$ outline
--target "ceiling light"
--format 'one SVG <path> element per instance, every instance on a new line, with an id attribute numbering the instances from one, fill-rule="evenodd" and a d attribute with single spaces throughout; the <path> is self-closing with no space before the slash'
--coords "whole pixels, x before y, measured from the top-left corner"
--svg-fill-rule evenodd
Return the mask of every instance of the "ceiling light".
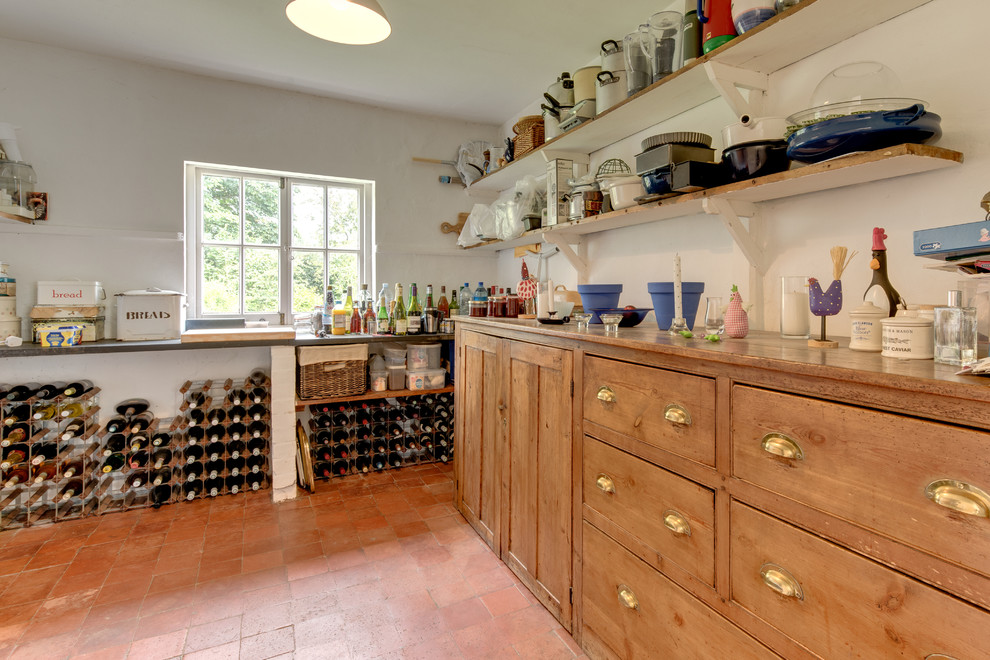
<path id="1" fill-rule="evenodd" d="M 333 42 L 357 45 L 381 42 L 391 34 L 391 27 L 382 8 L 376 0 L 292 0 L 286 7 L 285 12 L 289 20 L 300 29 L 316 37 Z"/>

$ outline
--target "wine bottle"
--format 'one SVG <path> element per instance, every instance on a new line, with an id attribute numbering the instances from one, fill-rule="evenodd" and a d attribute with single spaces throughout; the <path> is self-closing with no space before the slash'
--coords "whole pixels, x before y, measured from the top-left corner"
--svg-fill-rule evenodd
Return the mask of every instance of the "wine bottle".
<path id="1" fill-rule="evenodd" d="M 207 478 L 215 478 L 219 476 L 224 472 L 225 464 L 221 458 L 216 459 L 211 459 L 206 462 L 204 466 L 204 472 Z"/>
<path id="2" fill-rule="evenodd" d="M 250 399 L 253 403 L 258 404 L 264 403 L 268 397 L 268 389 L 264 387 L 254 387 L 251 391 L 250 395 Z"/>
<path id="3" fill-rule="evenodd" d="M 335 412 L 332 417 L 332 422 L 334 427 L 340 428 L 349 426 L 351 422 L 349 415 L 343 412 Z"/>
<path id="4" fill-rule="evenodd" d="M 182 488 L 184 496 L 187 501 L 191 501 L 200 495 L 203 489 L 203 481 L 195 478 L 183 484 Z"/>
<path id="5" fill-rule="evenodd" d="M 62 473 L 62 477 L 67 479 L 68 478 L 82 474 L 83 468 L 83 463 L 79 460 L 75 460 L 67 462 L 63 466 Z"/>
<path id="6" fill-rule="evenodd" d="M 205 468 L 203 463 L 196 461 L 197 462 L 188 463 L 182 468 L 182 472 L 185 482 L 192 482 L 202 477 Z"/>
<path id="7" fill-rule="evenodd" d="M 267 436 L 269 430 L 267 424 L 261 421 L 253 421 L 248 427 L 248 431 L 252 438 L 262 438 Z"/>
<path id="8" fill-rule="evenodd" d="M 230 410 L 228 416 L 231 422 L 238 423 L 243 421 L 247 416 L 247 411 L 245 407 L 241 405 L 234 405 Z"/>
<path id="9" fill-rule="evenodd" d="M 103 473 L 109 473 L 119 469 L 124 466 L 125 462 L 124 455 L 120 453 L 112 453 L 111 455 L 105 458 L 102 464 L 101 469 Z"/>
<path id="10" fill-rule="evenodd" d="M 371 335 L 377 334 L 377 316 L 373 305 L 369 303 L 366 308 L 361 314 L 360 331 L 362 334 Z"/>
<path id="11" fill-rule="evenodd" d="M 196 408 L 194 409 L 190 409 L 186 411 L 186 416 L 189 421 L 190 425 L 196 426 L 205 425 L 207 421 L 207 413 L 201 409 Z"/>
<path id="12" fill-rule="evenodd" d="M 5 429 L 7 431 L 3 434 L 3 438 L 0 442 L 0 447 L 6 448 L 12 444 L 26 442 L 30 436 L 30 426 L 24 423 L 20 423 L 8 427 L 0 427 L 0 434 Z"/>
<path id="13" fill-rule="evenodd" d="M 249 408 L 248 413 L 250 419 L 257 421 L 262 419 L 268 414 L 268 409 L 262 404 L 254 404 Z"/>
<path id="14" fill-rule="evenodd" d="M 397 436 L 392 438 L 389 442 L 389 447 L 392 452 L 400 452 L 404 451 L 404 446 L 402 440 L 402 436 Z"/>
<path id="15" fill-rule="evenodd" d="M 115 433 L 108 436 L 104 444 L 103 455 L 105 456 L 109 456 L 114 453 L 122 452 L 127 445 L 127 439 L 125 435 L 121 433 Z"/>
<path id="16" fill-rule="evenodd" d="M 405 336 L 408 332 L 408 320 L 404 302 L 402 298 L 402 287 L 400 283 L 396 283 L 396 296 L 394 302 L 394 308 L 390 317 L 393 329 L 393 333 L 398 336 Z"/>
<path id="17" fill-rule="evenodd" d="M 241 457 L 229 458 L 226 461 L 225 466 L 228 473 L 235 476 L 242 473 L 244 471 L 245 463 L 245 459 Z"/>
<path id="18" fill-rule="evenodd" d="M 254 456 L 261 455 L 267 447 L 267 441 L 265 438 L 257 437 L 253 437 L 247 441 L 247 448 L 250 454 Z"/>
<path id="19" fill-rule="evenodd" d="M 87 392 L 93 388 L 92 382 L 87 380 L 80 381 L 72 382 L 61 389 L 61 395 L 67 398 L 77 397 Z"/>
<path id="20" fill-rule="evenodd" d="M 375 453 L 371 458 L 371 467 L 376 471 L 381 471 L 385 469 L 386 463 L 385 456 L 379 453 Z"/>
<path id="21" fill-rule="evenodd" d="M 211 442 L 220 442 L 226 435 L 226 431 L 225 427 L 218 425 L 209 427 L 206 431 L 206 438 Z"/>
<path id="22" fill-rule="evenodd" d="M 264 456 L 249 456 L 246 462 L 246 466 L 248 470 L 255 473 L 265 471 L 266 461 Z"/>
<path id="23" fill-rule="evenodd" d="M 225 411 L 221 408 L 212 408 L 207 414 L 207 418 L 211 425 L 215 426 L 225 423 L 227 415 Z"/>
<path id="24" fill-rule="evenodd" d="M 347 459 L 349 456 L 349 445 L 345 444 L 337 444 L 333 446 L 331 453 L 333 459 Z"/>
<path id="25" fill-rule="evenodd" d="M 207 405 L 207 394 L 201 391 L 192 391 L 187 393 L 184 399 L 187 409 L 204 409 Z"/>
<path id="26" fill-rule="evenodd" d="M 215 497 L 222 493 L 224 482 L 221 478 L 214 477 L 205 480 L 204 485 L 206 496 Z"/>
<path id="27" fill-rule="evenodd" d="M 160 484 L 156 484 L 151 493 L 151 500 L 154 506 L 158 506 L 169 503 L 171 501 L 173 492 L 171 486 L 167 483 L 162 483 Z"/>
<path id="28" fill-rule="evenodd" d="M 326 430 L 320 430 L 315 436 L 315 443 L 319 445 L 327 445 L 332 444 L 332 435 L 330 431 Z"/>
<path id="29" fill-rule="evenodd" d="M 193 445 L 187 446 L 183 452 L 184 459 L 187 465 L 193 464 L 202 459 L 204 455 L 204 450 L 202 445 L 196 444 L 198 445 Z"/>
<path id="30" fill-rule="evenodd" d="M 204 428 L 199 426 L 189 427 L 186 433 L 186 437 L 188 445 L 195 445 L 203 442 L 206 436 L 206 432 Z"/>
<path id="31" fill-rule="evenodd" d="M 70 479 L 65 485 L 59 493 L 60 500 L 64 502 L 80 495 L 83 491 L 83 482 L 79 479 Z"/>
<path id="32" fill-rule="evenodd" d="M 370 471 L 371 464 L 371 460 L 369 456 L 365 455 L 358 455 L 354 462 L 355 470 L 360 473 L 366 473 Z"/>
<path id="33" fill-rule="evenodd" d="M 333 474 L 331 464 L 323 461 L 314 463 L 314 476 L 330 479 Z"/>
<path id="34" fill-rule="evenodd" d="M 150 445 L 150 440 L 147 433 L 143 431 L 132 433 L 128 441 L 130 446 L 130 451 L 135 452 L 146 448 Z"/>
<path id="35" fill-rule="evenodd" d="M 207 456 L 209 461 L 216 461 L 224 455 L 226 448 L 223 442 L 215 441 L 210 441 L 205 448 L 205 456 Z"/>
<path id="36" fill-rule="evenodd" d="M 421 448 L 425 450 L 432 450 L 434 445 L 432 435 L 428 433 L 420 433 L 418 437 L 418 442 Z"/>
<path id="37" fill-rule="evenodd" d="M 57 442 L 36 442 L 31 447 L 31 464 L 36 466 L 41 464 L 42 462 L 54 460 L 60 454 L 60 449 Z"/>
<path id="38" fill-rule="evenodd" d="M 376 438 L 372 444 L 374 453 L 386 453 L 388 450 L 388 444 L 384 439 L 380 438 Z"/>
<path id="39" fill-rule="evenodd" d="M 229 403 L 233 406 L 242 405 L 246 405 L 248 401 L 248 395 L 246 391 L 242 389 L 234 389 L 229 392 L 226 398 Z"/>
<path id="40" fill-rule="evenodd" d="M 77 418 L 83 416 L 87 409 L 81 402 L 77 402 L 64 403 L 61 406 L 59 412 L 59 416 L 63 419 Z"/>
<path id="41" fill-rule="evenodd" d="M 32 418 L 35 421 L 42 421 L 51 419 L 58 414 L 58 406 L 53 403 L 52 404 L 42 405 L 35 409 Z"/>
<path id="42" fill-rule="evenodd" d="M 387 298 L 385 292 L 385 287 L 388 285 L 383 284 L 382 289 L 379 295 L 376 316 L 376 334 L 381 335 L 390 334 L 390 318 Z"/>
<path id="43" fill-rule="evenodd" d="M 324 461 L 332 461 L 334 457 L 333 452 L 329 446 L 322 446 L 316 449 L 315 454 L 318 459 Z"/>
<path id="44" fill-rule="evenodd" d="M 139 488 L 145 484 L 145 474 L 143 470 L 138 472 L 134 472 L 130 474 L 126 477 L 125 482 L 129 488 Z"/>
<path id="45" fill-rule="evenodd" d="M 43 462 L 32 471 L 33 480 L 35 484 L 39 484 L 48 479 L 53 479 L 56 475 L 56 463 L 52 461 Z"/>
<path id="46" fill-rule="evenodd" d="M 3 485 L 4 488 L 10 488 L 20 484 L 21 485 L 26 484 L 29 479 L 27 468 L 16 467 L 6 472 Z"/>
<path id="47" fill-rule="evenodd" d="M 372 436 L 371 429 L 367 427 L 358 427 L 354 433 L 354 437 L 358 440 L 370 440 Z"/>
<path id="48" fill-rule="evenodd" d="M 48 401 L 54 399 L 61 394 L 64 388 L 60 385 L 52 383 L 41 385 L 34 393 L 35 398 L 39 401 Z"/>
<path id="49" fill-rule="evenodd" d="M 140 450 L 131 453 L 128 458 L 129 466 L 133 469 L 139 469 L 148 465 L 150 457 L 148 452 L 144 450 Z"/>
<path id="50" fill-rule="evenodd" d="M 225 483 L 229 493 L 236 494 L 242 490 L 243 490 L 245 481 L 244 475 L 230 475 L 225 478 Z"/>
<path id="51" fill-rule="evenodd" d="M 400 453 L 396 451 L 393 451 L 388 454 L 388 460 L 389 464 L 395 468 L 401 467 L 402 463 L 402 457 Z"/>
<path id="52" fill-rule="evenodd" d="M 172 469 L 168 467 L 161 468 L 158 468 L 153 471 L 150 476 L 151 484 L 157 487 L 163 484 L 167 484 L 171 481 L 173 473 Z"/>
<path id="53" fill-rule="evenodd" d="M 152 453 L 153 464 L 156 469 L 160 468 L 171 463 L 173 456 L 172 450 L 167 447 L 161 446 Z"/>
<path id="54" fill-rule="evenodd" d="M 37 384 L 21 384 L 15 386 L 8 390 L 5 398 L 9 402 L 19 402 L 26 401 L 32 397 L 39 387 Z"/>
<path id="55" fill-rule="evenodd" d="M 883 228 L 875 227 L 873 231 L 872 259 L 869 265 L 873 272 L 872 279 L 863 297 L 865 302 L 869 302 L 886 311 L 891 318 L 895 315 L 898 305 L 906 307 L 906 303 L 889 280 L 887 272 L 887 262 L 886 249 L 884 241 L 887 237 Z"/>
<path id="56" fill-rule="evenodd" d="M 388 435 L 394 437 L 398 437 L 402 435 L 404 431 L 402 425 L 394 422 L 388 425 Z"/>
<path id="57" fill-rule="evenodd" d="M 151 442 L 152 447 L 166 447 L 170 446 L 171 442 L 171 433 L 167 432 L 158 432 L 152 437 Z"/>
<path id="58" fill-rule="evenodd" d="M 406 450 L 413 451 L 417 450 L 419 447 L 417 441 L 417 436 L 413 435 L 405 435 L 403 442 Z"/>
<path id="59" fill-rule="evenodd" d="M 123 431 L 127 428 L 127 421 L 121 417 L 114 417 L 106 422 L 105 430 L 110 433 L 119 433 Z"/>
<path id="60" fill-rule="evenodd" d="M 227 430 L 229 437 L 233 440 L 239 440 L 247 431 L 247 427 L 243 424 L 239 423 L 235 423 L 230 425 Z"/>
<path id="61" fill-rule="evenodd" d="M 444 420 L 449 420 L 452 418 L 452 414 L 448 406 L 443 404 L 437 404 L 434 408 L 434 417 Z"/>
<path id="62" fill-rule="evenodd" d="M 83 435 L 86 429 L 86 425 L 84 420 L 74 420 L 69 422 L 63 430 L 61 437 L 62 440 L 70 440 L 73 438 Z"/>
<path id="63" fill-rule="evenodd" d="M 116 412 L 123 417 L 128 418 L 148 410 L 150 403 L 145 399 L 128 399 L 117 404 L 115 408 Z"/>
<path id="64" fill-rule="evenodd" d="M 422 311 L 418 298 L 417 283 L 411 283 L 409 301 L 407 308 L 407 334 L 412 335 L 417 335 L 422 333 L 421 317 Z"/>
<path id="65" fill-rule="evenodd" d="M 372 428 L 372 437 L 377 438 L 384 438 L 389 435 L 387 426 L 383 424 L 378 424 Z"/>
<path id="66" fill-rule="evenodd" d="M 240 440 L 235 440 L 227 443 L 227 449 L 228 455 L 232 458 L 236 458 L 244 454 L 246 447 L 245 443 Z"/>
<path id="67" fill-rule="evenodd" d="M 371 414 L 365 410 L 360 410 L 355 413 L 354 420 L 355 425 L 362 426 L 367 426 L 371 424 L 372 418 Z"/>
<path id="68" fill-rule="evenodd" d="M 449 456 L 446 447 L 438 446 L 434 448 L 433 453 L 435 459 L 443 463 L 447 463 Z"/>
<path id="69" fill-rule="evenodd" d="M 347 460 L 343 459 L 339 459 L 332 462 L 332 467 L 334 474 L 341 475 L 341 476 L 346 475 L 349 471 L 349 464 Z"/>
<path id="70" fill-rule="evenodd" d="M 371 412 L 372 422 L 379 424 L 384 423 L 388 421 L 388 413 L 386 410 L 379 408 Z"/>
<path id="71" fill-rule="evenodd" d="M 334 444 L 345 444 L 349 442 L 350 438 L 350 434 L 346 430 L 338 428 L 332 432 L 332 438 Z"/>
<path id="72" fill-rule="evenodd" d="M 255 369 L 249 374 L 248 379 L 251 383 L 257 386 L 264 386 L 268 384 L 268 375 L 263 369 Z"/>
<path id="73" fill-rule="evenodd" d="M 15 407 L 10 410 L 3 419 L 3 425 L 9 427 L 17 423 L 22 423 L 27 422 L 32 419 L 31 407 L 26 404 L 22 404 Z"/>

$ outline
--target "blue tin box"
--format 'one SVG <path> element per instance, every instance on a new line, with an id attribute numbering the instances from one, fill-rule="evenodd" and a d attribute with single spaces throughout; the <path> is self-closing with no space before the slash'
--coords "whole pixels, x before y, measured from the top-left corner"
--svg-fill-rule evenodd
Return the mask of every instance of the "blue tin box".
<path id="1" fill-rule="evenodd" d="M 983 221 L 915 231 L 913 235 L 914 241 L 914 255 L 919 256 L 946 260 L 990 254 L 990 219 Z"/>

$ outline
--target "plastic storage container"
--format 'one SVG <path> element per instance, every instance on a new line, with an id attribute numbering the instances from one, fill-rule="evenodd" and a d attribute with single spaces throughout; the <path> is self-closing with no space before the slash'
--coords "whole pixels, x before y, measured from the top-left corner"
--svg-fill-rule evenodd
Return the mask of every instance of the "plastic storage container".
<path id="1" fill-rule="evenodd" d="M 400 390 L 405 389 L 406 381 L 406 370 L 405 366 L 397 365 L 390 365 L 386 367 L 388 378 L 388 390 Z"/>
<path id="2" fill-rule="evenodd" d="M 385 365 L 388 366 L 404 366 L 406 362 L 406 347 L 400 344 L 398 345 L 386 345 L 383 349 Z"/>
<path id="3" fill-rule="evenodd" d="M 406 365 L 409 370 L 439 369 L 441 365 L 441 344 L 435 343 L 433 344 L 411 344 L 407 347 L 406 360 Z"/>
<path id="4" fill-rule="evenodd" d="M 446 383 L 446 371 L 442 368 L 438 369 L 429 369 L 406 372 L 406 388 L 412 390 L 429 390 L 440 389 L 444 387 Z"/>
<path id="5" fill-rule="evenodd" d="M 381 355 L 373 354 L 369 362 L 369 390 L 377 392 L 388 390 L 388 374 L 384 360 Z"/>

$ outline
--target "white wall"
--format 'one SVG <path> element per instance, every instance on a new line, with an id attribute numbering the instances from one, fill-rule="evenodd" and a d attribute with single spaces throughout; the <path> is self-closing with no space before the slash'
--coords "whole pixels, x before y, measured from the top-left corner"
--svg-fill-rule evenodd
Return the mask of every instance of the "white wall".
<path id="1" fill-rule="evenodd" d="M 374 180 L 376 184 L 376 241 L 378 252 L 374 285 L 395 281 L 439 284 L 492 279 L 496 262 L 493 256 L 457 252 L 455 235 L 440 233 L 441 222 L 453 222 L 474 203 L 459 186 L 439 184 L 438 174 L 456 174 L 452 167 L 412 163 L 413 156 L 452 160 L 459 144 L 472 139 L 493 139 L 496 127 L 402 113 L 369 106 L 221 80 L 11 40 L 0 40 L 1 121 L 17 125 L 21 155 L 36 168 L 39 190 L 50 193 L 50 223 L 88 236 L 54 235 L 0 219 L 0 261 L 7 262 L 19 285 L 18 312 L 25 320 L 34 301 L 34 282 L 40 279 L 102 280 L 109 293 L 151 286 L 184 291 L 183 246 L 176 240 L 135 238 L 141 231 L 174 234 L 183 231 L 183 162 L 193 161 Z M 111 228 L 117 235 L 93 235 L 92 228 Z"/>
<path id="2" fill-rule="evenodd" d="M 846 299 L 844 312 L 829 321 L 830 334 L 849 336 L 848 310 L 856 307 L 870 280 L 871 231 L 875 225 L 886 228 L 890 279 L 909 303 L 942 304 L 959 278 L 953 274 L 924 270 L 931 260 L 913 257 L 913 230 L 982 220 L 985 214 L 978 204 L 990 187 L 987 169 L 990 158 L 990 100 L 986 70 L 990 46 L 981 32 L 990 19 L 990 3 L 967 2 L 965 19 L 960 18 L 958 2 L 936 0 L 773 74 L 766 100 L 766 115 L 787 115 L 810 106 L 810 97 L 821 77 L 839 65 L 860 60 L 879 60 L 895 71 L 904 86 L 904 95 L 929 101 L 929 109 L 942 116 L 943 135 L 936 145 L 965 153 L 963 166 L 761 204 L 769 269 L 764 282 L 765 328 L 778 328 L 779 275 L 800 274 L 831 280 L 830 248 L 838 244 L 860 252 L 842 278 Z M 591 264 L 590 283 L 623 283 L 622 304 L 650 305 L 645 282 L 672 279 L 672 257 L 675 251 L 682 255 L 684 279 L 706 281 L 706 294 L 727 297 L 732 283 L 739 284 L 744 300 L 751 302 L 748 264 L 717 218 L 701 215 L 585 237 Z M 632 167 L 642 136 L 673 130 L 701 130 L 714 136 L 716 148 L 721 148 L 721 127 L 737 120 L 722 100 L 718 99 L 591 155 L 593 168 L 610 157 L 621 157 Z M 577 282 L 575 273 L 561 255 L 549 259 L 550 278 L 573 289 Z M 513 283 L 519 278 L 519 261 L 504 251 L 499 258 L 498 280 Z M 758 327 L 761 319 L 751 319 L 751 326 Z"/>

